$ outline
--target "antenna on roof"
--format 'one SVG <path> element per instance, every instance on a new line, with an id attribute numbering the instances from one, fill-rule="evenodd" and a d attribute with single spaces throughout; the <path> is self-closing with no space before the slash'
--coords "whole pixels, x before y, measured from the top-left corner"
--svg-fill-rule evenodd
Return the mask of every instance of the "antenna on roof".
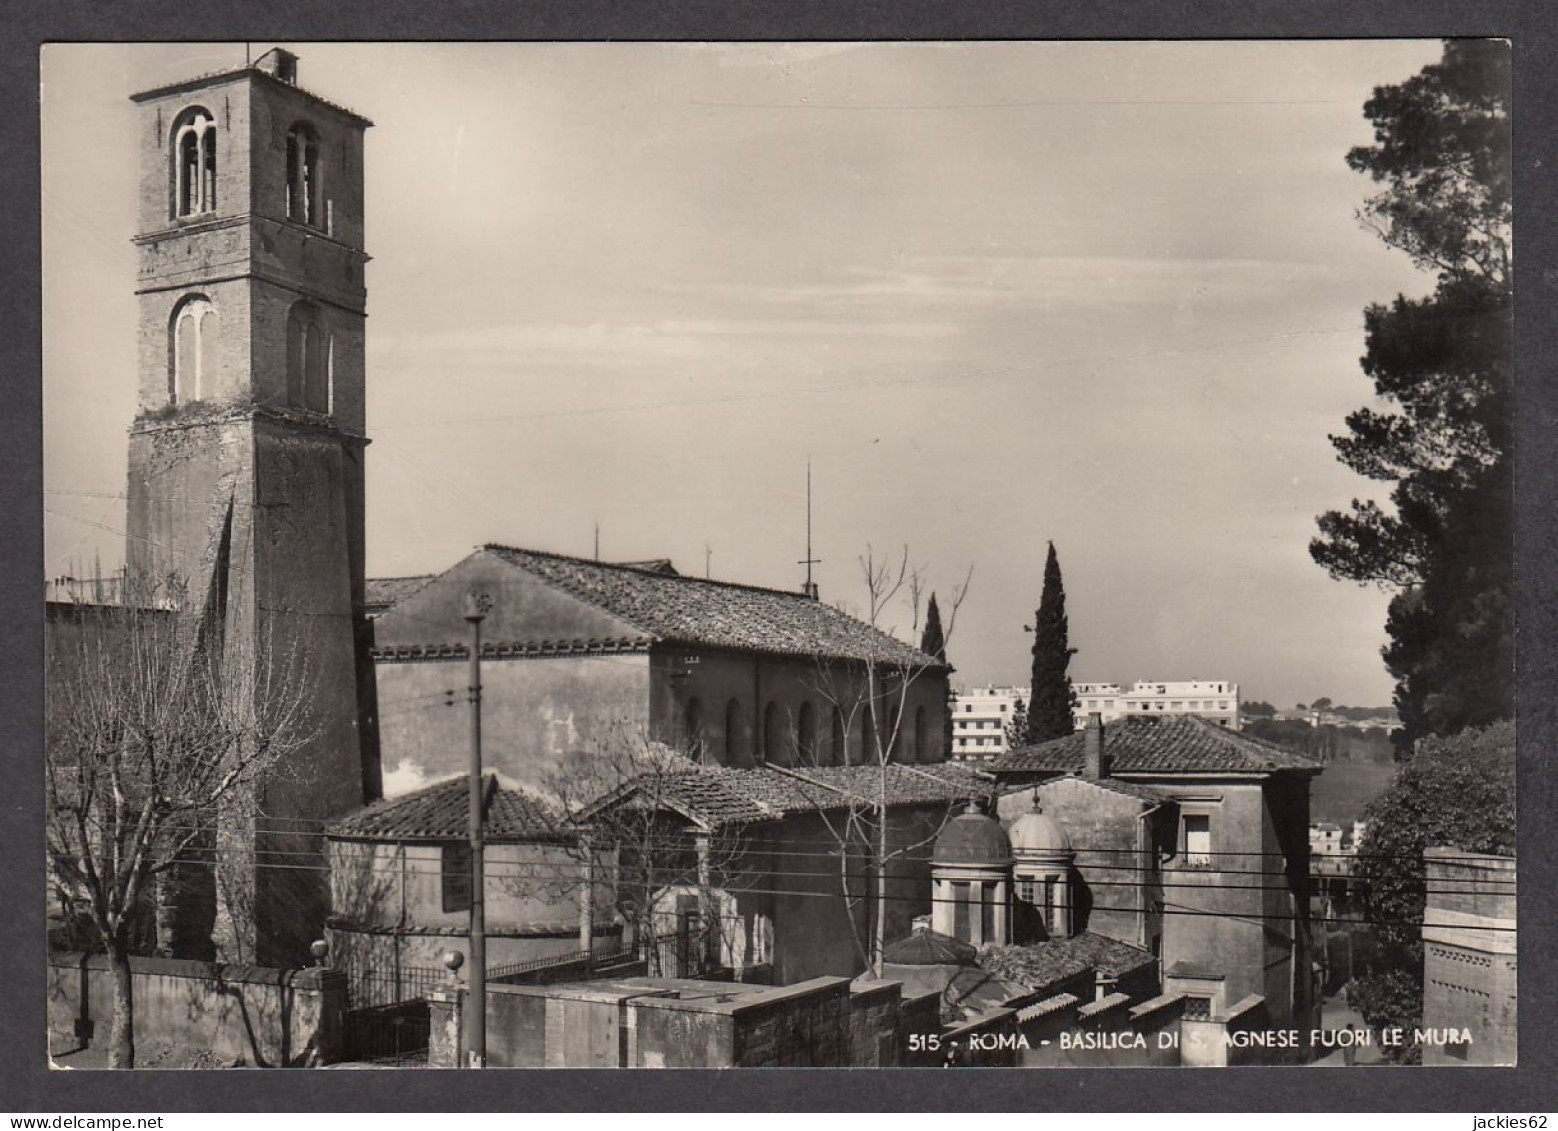
<path id="1" fill-rule="evenodd" d="M 598 520 L 594 525 L 594 560 L 598 562 L 600 559 L 600 529 Z"/>
<path id="2" fill-rule="evenodd" d="M 812 566 L 820 563 L 820 559 L 815 559 L 812 554 L 812 500 L 811 477 L 811 460 L 809 456 L 807 460 L 806 481 L 806 557 L 798 563 L 806 566 L 806 578 L 802 592 L 809 598 L 815 600 L 819 599 L 818 588 L 813 579 Z"/>
<path id="3" fill-rule="evenodd" d="M 711 569 L 712 549 L 706 541 L 705 553 L 706 555 L 706 579 L 711 579 Z"/>

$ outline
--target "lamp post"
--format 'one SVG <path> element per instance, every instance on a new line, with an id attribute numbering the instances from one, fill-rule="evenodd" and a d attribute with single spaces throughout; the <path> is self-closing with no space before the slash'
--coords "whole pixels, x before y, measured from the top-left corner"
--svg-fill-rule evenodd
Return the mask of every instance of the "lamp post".
<path id="1" fill-rule="evenodd" d="M 486 1017 L 486 972 L 484 894 L 484 798 L 481 739 L 481 623 L 492 606 L 491 596 L 473 590 L 465 596 L 463 615 L 471 628 L 469 652 L 470 754 L 469 785 L 469 827 L 471 878 L 469 937 L 470 945 L 468 1044 L 468 1067 L 483 1069 L 486 1065 L 485 1021 Z"/>

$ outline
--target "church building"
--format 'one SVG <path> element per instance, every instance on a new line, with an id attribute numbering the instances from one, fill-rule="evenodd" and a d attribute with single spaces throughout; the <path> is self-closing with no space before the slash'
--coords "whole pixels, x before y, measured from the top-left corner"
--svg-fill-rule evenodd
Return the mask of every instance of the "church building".
<path id="1" fill-rule="evenodd" d="M 668 561 L 609 563 L 489 543 L 436 577 L 375 582 L 373 590 L 388 597 L 373 623 L 386 795 L 402 794 L 463 770 L 467 758 L 465 691 L 469 628 L 461 613 L 466 593 L 480 590 L 492 599 L 482 630 L 484 745 L 488 767 L 513 784 L 544 791 L 574 760 L 626 741 L 663 743 L 699 763 L 728 767 L 856 765 L 886 760 L 924 765 L 944 761 L 948 665 L 798 589 L 792 592 L 681 575 Z"/>

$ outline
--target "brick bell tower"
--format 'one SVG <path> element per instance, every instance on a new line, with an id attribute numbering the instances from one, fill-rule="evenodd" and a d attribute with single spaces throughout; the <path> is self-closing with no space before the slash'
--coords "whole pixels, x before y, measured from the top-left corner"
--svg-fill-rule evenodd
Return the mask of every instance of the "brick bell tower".
<path id="1" fill-rule="evenodd" d="M 139 117 L 139 411 L 130 431 L 127 557 L 130 577 L 179 580 L 185 613 L 207 633 L 220 632 L 224 650 L 263 650 L 294 674 L 309 740 L 215 823 L 218 867 L 188 867 L 165 945 L 179 955 L 288 966 L 306 961 L 309 942 L 321 936 L 330 905 L 321 824 L 380 794 L 370 630 L 364 610 L 365 301 L 363 231 L 364 119 L 297 86 L 297 57 L 277 48 L 248 65 L 135 94 Z"/>

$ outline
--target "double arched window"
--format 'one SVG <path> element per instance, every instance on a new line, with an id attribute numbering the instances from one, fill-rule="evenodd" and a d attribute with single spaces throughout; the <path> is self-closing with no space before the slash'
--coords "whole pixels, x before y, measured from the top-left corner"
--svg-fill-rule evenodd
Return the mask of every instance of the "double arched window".
<path id="1" fill-rule="evenodd" d="M 175 309 L 170 328 L 170 356 L 168 398 L 170 405 L 200 401 L 215 390 L 218 365 L 219 334 L 217 313 L 210 300 L 198 295 L 184 299 Z"/>
<path id="2" fill-rule="evenodd" d="M 209 112 L 201 108 L 191 108 L 178 118 L 173 132 L 174 188 L 174 213 L 177 218 L 215 211 L 216 206 L 216 180 L 217 168 L 216 125 Z"/>
<path id="3" fill-rule="evenodd" d="M 297 303 L 289 313 L 287 332 L 287 404 L 321 413 L 331 412 L 330 393 L 331 340 L 319 311 L 311 303 Z"/>
<path id="4" fill-rule="evenodd" d="M 322 189 L 320 178 L 319 141 L 313 129 L 304 123 L 298 123 L 288 131 L 286 157 L 287 162 L 286 209 L 288 219 L 315 227 L 322 227 Z"/>

